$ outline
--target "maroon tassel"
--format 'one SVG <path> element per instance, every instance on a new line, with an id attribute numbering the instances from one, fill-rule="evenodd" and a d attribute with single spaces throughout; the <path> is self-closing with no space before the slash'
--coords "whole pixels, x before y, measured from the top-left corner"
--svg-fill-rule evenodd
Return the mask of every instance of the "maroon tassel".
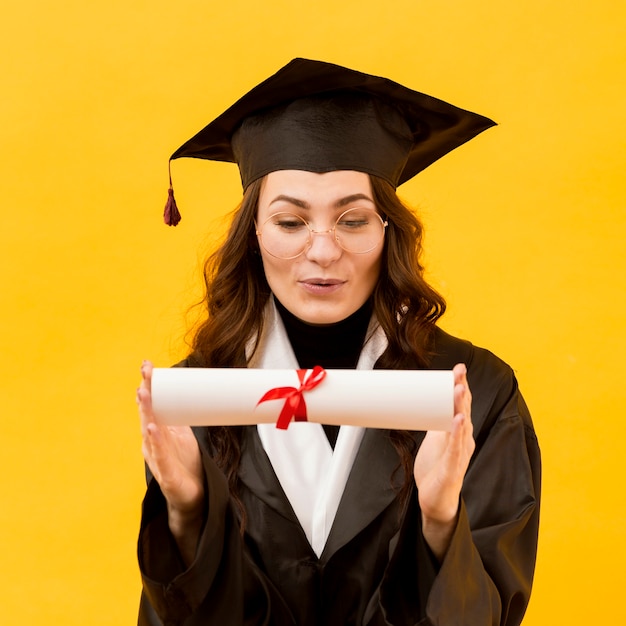
<path id="1" fill-rule="evenodd" d="M 174 196 L 174 192 L 172 186 L 168 190 L 168 198 L 165 206 L 164 213 L 164 221 L 166 225 L 172 226 L 176 226 L 181 220 L 181 216 L 176 203 Z"/>

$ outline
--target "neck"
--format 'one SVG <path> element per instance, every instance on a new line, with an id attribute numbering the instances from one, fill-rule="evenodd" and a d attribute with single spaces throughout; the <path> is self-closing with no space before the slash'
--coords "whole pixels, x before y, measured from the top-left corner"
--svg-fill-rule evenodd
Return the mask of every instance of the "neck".
<path id="1" fill-rule="evenodd" d="M 362 348 L 373 309 L 372 304 L 369 300 L 359 309 L 347 318 L 336 323 L 325 325 L 317 325 L 306 323 L 289 312 L 279 301 L 275 300 L 277 309 L 280 315 L 300 367 L 309 369 L 318 364 L 327 369 L 355 369 Z"/>

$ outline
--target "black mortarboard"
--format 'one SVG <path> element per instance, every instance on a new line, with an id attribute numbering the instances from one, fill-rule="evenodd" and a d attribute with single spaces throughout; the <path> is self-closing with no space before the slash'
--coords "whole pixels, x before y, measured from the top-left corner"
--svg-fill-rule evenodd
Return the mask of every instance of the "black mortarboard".
<path id="1" fill-rule="evenodd" d="M 303 59 L 295 59 L 254 88 L 172 154 L 170 160 L 187 157 L 238 163 L 244 189 L 253 181 L 275 170 L 296 169 L 318 172 L 353 169 L 382 177 L 395 187 L 410 179 L 439 158 L 495 124 L 492 120 L 415 91 L 385 78 L 370 75 L 325 62 Z M 166 223 L 176 225 L 180 219 L 174 200 L 170 179 L 169 197 L 165 212 Z"/>

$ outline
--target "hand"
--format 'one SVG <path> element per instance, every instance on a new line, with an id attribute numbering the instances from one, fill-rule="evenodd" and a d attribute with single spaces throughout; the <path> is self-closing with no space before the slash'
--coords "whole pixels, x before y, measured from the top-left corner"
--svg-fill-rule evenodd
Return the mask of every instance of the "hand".
<path id="1" fill-rule="evenodd" d="M 204 496 L 203 471 L 199 447 L 191 428 L 178 426 L 165 426 L 157 423 L 152 412 L 151 382 L 152 364 L 146 360 L 141 367 L 142 382 L 137 392 L 137 400 L 140 415 L 143 441 L 142 448 L 144 458 L 154 478 L 159 484 L 167 502 L 169 527 L 177 542 L 187 563 L 191 563 L 202 523 Z"/>
<path id="2" fill-rule="evenodd" d="M 422 516 L 422 524 L 424 536 L 437 557 L 441 559 L 447 549 L 456 524 L 460 495 L 466 471 L 475 448 L 471 418 L 471 394 L 467 380 L 465 364 L 458 364 L 453 368 L 454 378 L 454 416 L 450 432 L 428 431 L 416 457 L 414 468 L 414 473 Z"/>

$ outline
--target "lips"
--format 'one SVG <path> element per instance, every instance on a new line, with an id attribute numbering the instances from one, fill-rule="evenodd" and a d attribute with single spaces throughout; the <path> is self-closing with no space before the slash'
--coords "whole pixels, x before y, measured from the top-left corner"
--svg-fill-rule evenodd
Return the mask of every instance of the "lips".
<path id="1" fill-rule="evenodd" d="M 344 281 L 337 279 L 312 278 L 299 281 L 305 284 L 317 285 L 322 286 L 326 286 L 342 284 Z"/>
<path id="2" fill-rule="evenodd" d="M 335 292 L 346 282 L 339 279 L 314 277 L 299 281 L 300 285 L 307 291 L 314 294 L 326 294 Z"/>

